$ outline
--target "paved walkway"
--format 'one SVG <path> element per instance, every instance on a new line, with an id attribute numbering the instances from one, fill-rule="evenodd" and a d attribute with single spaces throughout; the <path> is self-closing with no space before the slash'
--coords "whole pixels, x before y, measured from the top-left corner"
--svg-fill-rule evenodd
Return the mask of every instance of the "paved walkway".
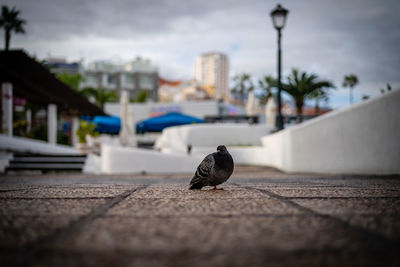
<path id="1" fill-rule="evenodd" d="M 223 186 L 225 190 L 187 191 L 190 175 L 146 175 L 96 176 L 64 174 L 30 175 L 12 175 L 0 177 L 0 266 L 241 266 L 400 266 L 400 176 L 341 176 L 291 175 L 264 168 L 238 167 L 229 183 Z"/>

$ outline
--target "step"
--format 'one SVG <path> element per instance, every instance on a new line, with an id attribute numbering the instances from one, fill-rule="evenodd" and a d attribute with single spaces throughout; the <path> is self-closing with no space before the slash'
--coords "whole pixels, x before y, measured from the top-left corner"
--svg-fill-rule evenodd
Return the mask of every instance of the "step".
<path id="1" fill-rule="evenodd" d="M 84 163 L 16 163 L 10 162 L 9 167 L 8 165 L 7 170 L 58 170 L 82 170 Z"/>
<path id="2" fill-rule="evenodd" d="M 30 162 L 75 162 L 79 163 L 81 162 L 85 162 L 86 158 L 87 157 L 57 157 L 31 156 L 33 157 L 29 156 L 14 156 L 14 159 L 11 160 L 11 162 L 19 162 L 17 163 Z"/>
<path id="3" fill-rule="evenodd" d="M 58 158 L 62 157 L 71 158 L 85 158 L 86 156 L 87 155 L 77 154 L 48 154 L 26 153 L 14 153 L 14 157 L 49 157 Z"/>
<path id="4" fill-rule="evenodd" d="M 47 171 L 51 170 L 58 171 L 74 171 L 76 170 L 81 171 L 85 165 L 86 155 L 74 155 L 64 154 L 60 155 L 38 154 L 20 154 L 14 154 L 14 158 L 9 161 L 9 165 L 6 169 L 6 171 L 15 171 L 38 170 Z"/>

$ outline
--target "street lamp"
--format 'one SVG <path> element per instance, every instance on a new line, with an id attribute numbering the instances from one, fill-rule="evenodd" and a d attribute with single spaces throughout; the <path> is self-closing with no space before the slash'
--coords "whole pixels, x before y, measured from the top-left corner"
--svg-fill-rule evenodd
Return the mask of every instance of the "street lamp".
<path id="1" fill-rule="evenodd" d="M 281 83 L 281 29 L 283 29 L 285 25 L 287 15 L 289 11 L 281 6 L 279 3 L 276 8 L 270 12 L 275 29 L 278 31 L 278 111 L 276 123 L 276 126 L 278 130 L 282 130 L 284 128 L 283 123 L 283 119 L 281 111 L 281 92 L 282 88 Z"/>

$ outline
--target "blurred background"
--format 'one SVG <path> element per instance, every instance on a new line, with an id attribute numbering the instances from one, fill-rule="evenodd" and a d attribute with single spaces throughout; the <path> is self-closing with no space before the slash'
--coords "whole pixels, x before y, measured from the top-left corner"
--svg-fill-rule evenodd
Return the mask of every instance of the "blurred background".
<path id="1" fill-rule="evenodd" d="M 278 35 L 270 14 L 278 3 L 271 1 L 127 1 L 60 1 L 40 0 L 36 1 L 2 0 L 2 28 L 5 33 L 0 35 L 0 44 L 15 54 L 2 54 L 3 72 L 2 83 L 18 72 L 20 82 L 29 73 L 35 77 L 14 86 L 12 135 L 45 140 L 50 140 L 49 119 L 54 112 L 57 136 L 50 143 L 70 145 L 87 142 L 85 135 L 96 137 L 100 134 L 112 134 L 108 143 L 118 143 L 113 136 L 119 135 L 119 144 L 129 145 L 135 143 L 142 147 L 152 148 L 164 127 L 184 124 L 229 122 L 270 125 L 265 134 L 274 132 L 276 113 L 281 111 L 286 128 L 331 111 L 341 109 L 387 93 L 400 87 L 399 19 L 400 5 L 396 0 L 304 1 L 281 1 L 280 3 L 288 12 L 281 30 L 281 108 L 279 108 L 277 59 Z M 41 74 L 36 82 L 45 84 L 48 92 L 57 84 L 27 58 L 39 64 L 66 86 L 64 94 L 71 89 L 79 93 L 66 96 L 64 106 L 50 109 L 47 105 L 63 94 L 61 89 L 50 101 L 33 101 L 39 91 L 20 90 Z M 145 120 L 175 112 L 188 117 L 169 117 L 157 122 Z M 235 145 L 260 145 L 262 141 L 236 140 Z M 15 24 L 10 28 L 4 21 L 11 18 Z M 142 134 L 129 141 L 134 132 Z M 185 140 L 186 147 L 194 145 Z M 2 131 L 7 127 L 3 120 Z"/>
<path id="2" fill-rule="evenodd" d="M 267 75 L 276 75 L 276 31 L 273 27 L 269 13 L 278 3 L 271 1 L 125 1 L 48 1 L 44 0 L 34 1 L 2 0 L 2 4 L 15 7 L 21 11 L 21 17 L 27 21 L 24 35 L 13 34 L 11 48 L 22 48 L 30 54 L 41 60 L 59 58 L 65 59 L 67 63 L 77 62 L 85 70 L 95 61 L 106 61 L 120 66 L 138 57 L 149 61 L 156 70 L 159 77 L 168 80 L 188 81 L 195 78 L 194 67 L 196 57 L 208 52 L 219 52 L 225 54 L 229 61 L 229 81 L 232 88 L 232 79 L 236 74 L 249 73 L 257 86 L 257 81 Z M 400 18 L 397 15 L 400 10 L 400 4 L 396 1 L 384 0 L 312 1 L 279 1 L 289 12 L 282 40 L 282 75 L 288 75 L 293 67 L 314 73 L 333 82 L 338 89 L 330 91 L 329 104 L 330 108 L 340 108 L 349 104 L 348 90 L 342 87 L 343 77 L 350 73 L 356 74 L 360 82 L 354 93 L 354 102 L 361 101 L 363 96 L 372 96 L 380 93 L 381 88 L 385 89 L 388 83 L 393 87 L 400 87 L 400 56 L 398 52 Z"/>

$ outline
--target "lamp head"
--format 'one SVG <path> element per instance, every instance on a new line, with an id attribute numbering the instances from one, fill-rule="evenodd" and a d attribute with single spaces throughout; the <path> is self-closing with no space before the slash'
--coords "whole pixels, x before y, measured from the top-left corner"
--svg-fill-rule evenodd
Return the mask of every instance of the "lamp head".
<path id="1" fill-rule="evenodd" d="M 284 28 L 286 20 L 287 15 L 289 12 L 288 10 L 284 8 L 283 8 L 279 3 L 275 9 L 271 11 L 270 15 L 271 15 L 274 26 L 277 30 Z"/>

